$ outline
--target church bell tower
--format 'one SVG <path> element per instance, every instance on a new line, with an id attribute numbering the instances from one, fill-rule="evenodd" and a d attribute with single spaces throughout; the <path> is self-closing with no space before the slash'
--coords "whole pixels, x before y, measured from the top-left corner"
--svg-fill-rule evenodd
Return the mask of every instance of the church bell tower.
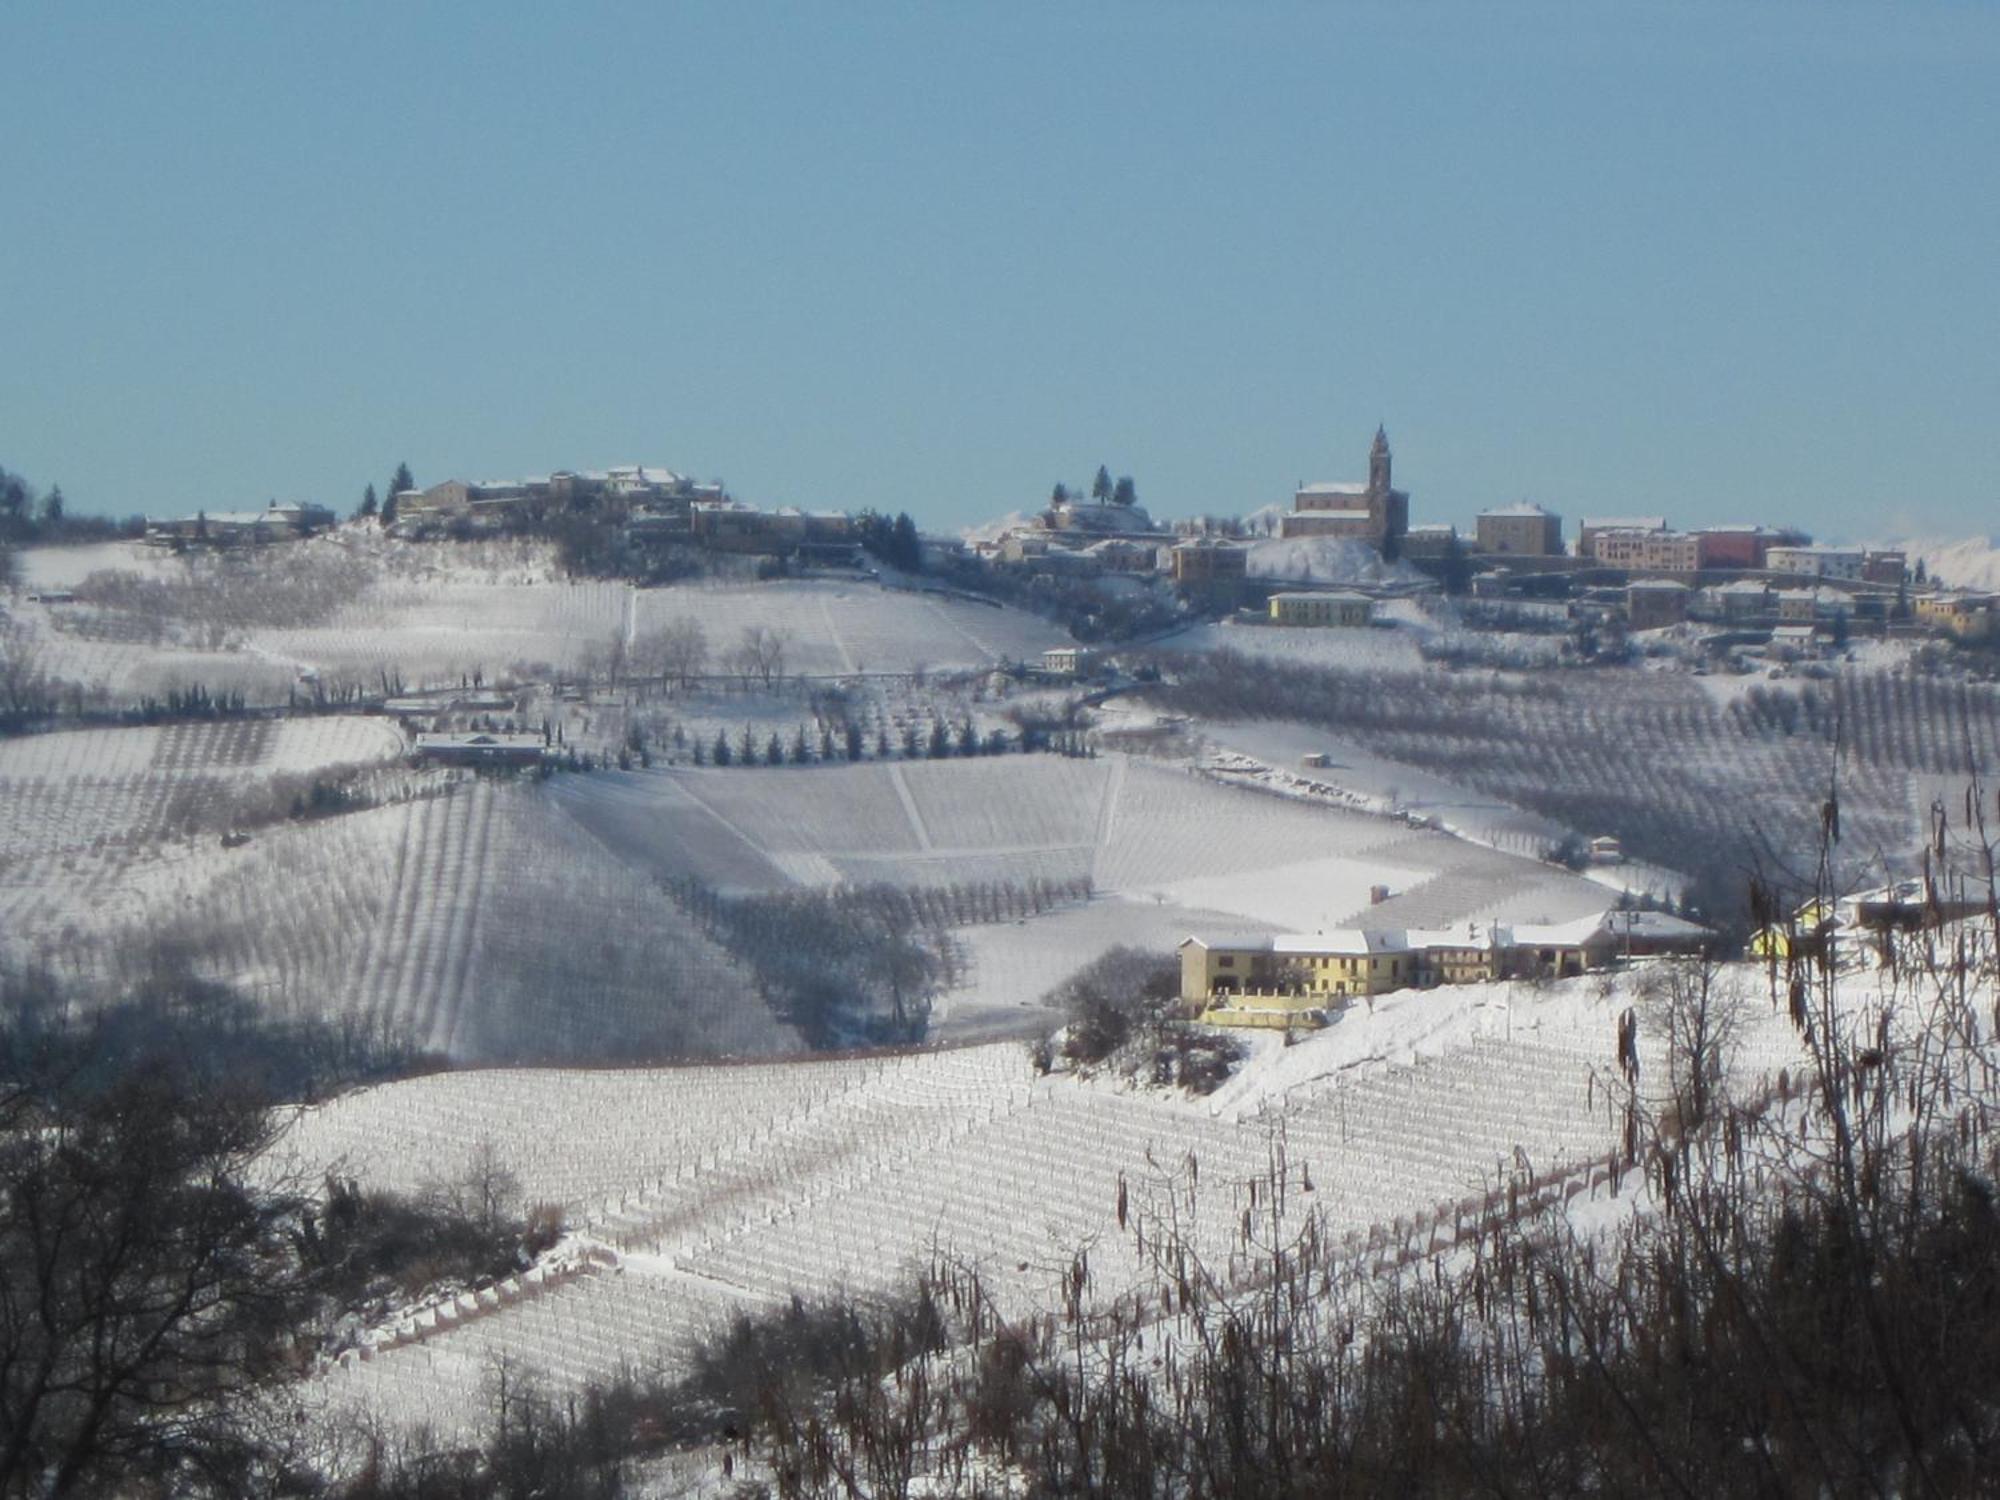
<path id="1" fill-rule="evenodd" d="M 1369 494 L 1373 496 L 1386 497 L 1391 489 L 1391 456 L 1385 428 L 1380 424 L 1371 447 L 1369 473 Z"/>

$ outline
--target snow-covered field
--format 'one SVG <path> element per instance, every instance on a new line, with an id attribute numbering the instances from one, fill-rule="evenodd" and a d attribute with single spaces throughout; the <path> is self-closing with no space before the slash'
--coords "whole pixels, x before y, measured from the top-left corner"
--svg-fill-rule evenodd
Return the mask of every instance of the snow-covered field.
<path id="1" fill-rule="evenodd" d="M 662 770 L 563 779 L 550 788 L 554 802 L 619 854 L 660 877 L 687 877 L 731 891 L 878 881 L 914 885 L 1090 878 L 1097 897 L 1086 909 L 1048 913 L 1016 925 L 965 928 L 958 935 L 970 963 L 965 981 L 939 1006 L 939 1035 L 981 1034 L 1011 1014 L 1018 1020 L 1053 984 L 1110 948 L 1126 943 L 1166 952 L 1190 932 L 1315 929 L 1345 924 L 1364 914 L 1385 925 L 1440 926 L 1468 920 L 1559 921 L 1602 909 L 1613 899 L 1605 888 L 1543 864 L 1389 819 L 1228 786 L 1176 764 L 1110 754 L 1089 761 L 1037 755 L 800 769 Z M 1374 886 L 1388 886 L 1389 900 L 1371 907 Z"/>
<path id="2" fill-rule="evenodd" d="M 1299 665 L 1413 671 L 1423 668 L 1420 631 L 1400 625 L 1390 628 L 1342 629 L 1243 624 L 1199 625 L 1160 641 L 1160 649 L 1176 652 L 1202 652 L 1225 649 Z"/>
<path id="3" fill-rule="evenodd" d="M 367 784 L 387 800 L 331 818 L 260 825 L 244 846 L 229 848 L 219 838 L 237 793 L 265 774 L 401 757 L 402 733 L 381 719 L 339 717 L 57 734 L 0 742 L 0 950 L 86 984 L 129 980 L 166 958 L 231 983 L 275 1008 L 377 1021 L 453 1058 L 752 1054 L 793 1049 L 797 1038 L 771 1018 L 733 961 L 692 927 L 662 894 L 551 804 L 542 786 L 400 772 Z"/>
<path id="4" fill-rule="evenodd" d="M 476 1421 L 497 1357 L 558 1388 L 634 1368 L 671 1369 L 721 1312 L 802 1292 L 882 1288 L 938 1255 L 980 1266 L 987 1288 L 1014 1310 L 1050 1305 L 1075 1249 L 1088 1243 L 1095 1295 L 1115 1295 L 1139 1276 L 1133 1241 L 1116 1225 L 1122 1188 L 1139 1222 L 1172 1212 L 1214 1270 L 1227 1273 L 1240 1217 L 1258 1186 L 1263 1214 L 1318 1215 L 1332 1234 L 1427 1242 L 1436 1209 L 1442 1223 L 1506 1185 L 1586 1169 L 1617 1147 L 1622 1120 L 1614 1097 L 1616 1017 L 1633 999 L 1632 979 L 1597 976 L 1550 986 L 1474 986 L 1381 998 L 1295 1046 L 1260 1045 L 1224 1092 L 1208 1101 L 1122 1092 L 1101 1081 L 1036 1078 L 1019 1046 L 985 1046 L 888 1059 L 625 1073 L 517 1071 L 420 1079 L 361 1092 L 304 1114 L 283 1143 L 277 1162 L 300 1176 L 335 1168 L 380 1185 L 415 1186 L 425 1172 L 447 1176 L 483 1147 L 521 1176 L 525 1196 L 564 1203 L 583 1247 L 600 1246 L 588 1272 L 407 1325 L 394 1346 L 341 1360 L 317 1384 L 328 1405 L 459 1430 Z M 1734 1075 L 1747 1092 L 1797 1058 L 1787 1022 L 1754 994 L 1756 976 L 1745 973 L 1747 1030 Z"/>
<path id="5" fill-rule="evenodd" d="M 776 632 L 785 642 L 783 671 L 829 677 L 966 668 L 1031 658 L 1068 639 L 1057 627 L 1022 612 L 855 579 L 749 583 L 708 580 L 657 588 L 560 578 L 548 546 L 531 542 L 411 543 L 347 528 L 309 542 L 252 552 L 184 557 L 130 543 L 28 550 L 23 556 L 23 592 L 11 610 L 38 641 L 41 668 L 119 703 L 197 681 L 217 690 L 241 688 L 257 702 L 283 701 L 288 690 L 311 678 L 374 687 L 391 678 L 409 688 L 455 684 L 468 677 L 533 679 L 597 669 L 662 626 L 684 618 L 699 622 L 708 639 L 710 672 L 729 672 L 728 657 L 752 626 Z M 234 610 L 192 585 L 224 578 L 238 595 L 300 570 L 343 585 L 290 611 L 282 585 L 248 611 Z M 115 602 L 48 603 L 26 600 L 26 593 L 75 588 L 111 572 L 170 589 L 138 608 L 128 586 Z"/>
<path id="6" fill-rule="evenodd" d="M 1889 544 L 1905 551 L 1911 568 L 1923 564 L 1929 576 L 1950 586 L 1985 591 L 2000 591 L 2000 547 L 1992 537 L 1977 536 L 1968 538 L 1913 538 Z"/>

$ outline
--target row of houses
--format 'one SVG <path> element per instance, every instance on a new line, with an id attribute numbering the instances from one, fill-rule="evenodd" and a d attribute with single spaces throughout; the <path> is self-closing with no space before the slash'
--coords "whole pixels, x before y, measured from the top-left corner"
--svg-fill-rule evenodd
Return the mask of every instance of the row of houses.
<path id="1" fill-rule="evenodd" d="M 1752 936 L 1748 949 L 1754 958 L 1781 961 L 1795 956 L 1822 955 L 1832 958 L 1837 967 L 1857 966 L 1889 955 L 1897 936 L 1959 928 L 1975 922 L 1984 928 L 1990 956 L 1993 905 L 1990 877 L 1982 870 L 1937 876 L 1905 878 L 1826 901 L 1812 900 L 1799 907 L 1788 921 L 1764 927 Z"/>
<path id="2" fill-rule="evenodd" d="M 393 497 L 397 523 L 461 519 L 499 520 L 511 515 L 583 508 L 607 501 L 683 514 L 696 504 L 722 504 L 727 498 L 722 483 L 697 481 L 660 466 L 624 465 L 601 470 L 567 471 L 505 481 L 446 480 L 432 486 L 401 491 Z"/>
<path id="3" fill-rule="evenodd" d="M 1328 1013 L 1358 998 L 1404 989 L 1505 979 L 1571 977 L 1624 958 L 1703 950 L 1715 937 L 1706 927 L 1660 912 L 1612 910 L 1559 924 L 1469 924 L 1462 928 L 1436 930 L 1343 928 L 1318 933 L 1245 936 L 1189 936 L 1179 945 L 1182 1001 L 1209 1024 L 1282 1027 L 1323 1024 Z"/>
<path id="4" fill-rule="evenodd" d="M 262 544 L 301 538 L 332 527 L 337 521 L 331 508 L 308 502 L 269 502 L 262 511 L 201 512 L 192 517 L 146 519 L 145 542 L 158 546 Z"/>
<path id="5" fill-rule="evenodd" d="M 1691 619 L 1737 627 L 1774 627 L 1795 639 L 1800 631 L 1838 631 L 1845 625 L 1883 626 L 1905 619 L 1921 627 L 1969 641 L 1992 638 L 2000 627 L 2000 596 L 1985 593 L 1935 590 L 1913 595 L 1848 590 L 1833 586 L 1787 587 L 1769 580 L 1746 578 L 1698 589 L 1671 579 L 1641 578 L 1632 580 L 1622 591 L 1628 623 L 1635 630 L 1653 629 Z"/>

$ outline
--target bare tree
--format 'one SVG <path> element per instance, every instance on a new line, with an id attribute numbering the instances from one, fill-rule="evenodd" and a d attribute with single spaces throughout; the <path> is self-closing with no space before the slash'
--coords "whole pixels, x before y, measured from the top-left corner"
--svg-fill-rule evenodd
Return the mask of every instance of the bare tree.
<path id="1" fill-rule="evenodd" d="M 516 1220 L 520 1205 L 520 1178 L 508 1166 L 490 1139 L 483 1139 L 470 1151 L 459 1174 L 446 1181 L 426 1183 L 425 1196 L 436 1206 L 475 1225 L 485 1236 L 496 1236 Z"/>
<path id="2" fill-rule="evenodd" d="M 754 676 L 766 689 L 783 676 L 784 660 L 790 637 L 785 631 L 759 624 L 745 627 L 733 660 L 739 673 L 747 682 Z"/>
<path id="3" fill-rule="evenodd" d="M 269 1116 L 254 1092 L 164 1056 L 105 1081 L 101 1038 L 9 1028 L 0 1104 L 0 1496 L 120 1493 L 243 1493 L 259 1461 L 259 1438 L 244 1423 L 255 1391 L 281 1359 L 301 1288 L 287 1243 L 293 1205 L 246 1186 L 245 1169 L 269 1141 Z"/>
<path id="4" fill-rule="evenodd" d="M 34 636 L 17 622 L 0 623 L 0 720 L 25 720 L 52 712 L 57 702 L 57 683 L 43 670 L 41 648 Z"/>
<path id="5" fill-rule="evenodd" d="M 1679 1126 L 1685 1131 L 1700 1127 L 1712 1114 L 1746 1022 L 1746 1000 L 1737 978 L 1712 959 L 1691 956 L 1664 960 L 1647 971 L 1640 984 L 1639 1019 L 1666 1042 L 1667 1069 Z"/>
<path id="6" fill-rule="evenodd" d="M 706 634 L 700 622 L 692 616 L 682 615 L 641 639 L 639 652 L 646 669 L 673 680 L 679 688 L 686 689 L 707 665 L 709 650 Z"/>

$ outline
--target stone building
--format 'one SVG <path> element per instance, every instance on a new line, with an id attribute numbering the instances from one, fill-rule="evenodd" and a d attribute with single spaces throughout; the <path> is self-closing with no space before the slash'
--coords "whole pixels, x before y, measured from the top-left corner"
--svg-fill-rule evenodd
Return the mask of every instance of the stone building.
<path id="1" fill-rule="evenodd" d="M 1392 487 L 1391 454 L 1385 430 L 1379 426 L 1370 453 L 1369 479 L 1366 484 L 1342 483 L 1302 484 L 1295 492 L 1293 512 L 1283 518 L 1280 535 L 1286 539 L 1321 536 L 1367 541 L 1389 556 L 1397 554 L 1408 527 L 1409 495 Z"/>
<path id="2" fill-rule="evenodd" d="M 1556 556 L 1563 552 L 1561 517 L 1536 504 L 1524 503 L 1482 511 L 1476 519 L 1476 541 L 1479 550 L 1485 553 L 1528 556 Z"/>

